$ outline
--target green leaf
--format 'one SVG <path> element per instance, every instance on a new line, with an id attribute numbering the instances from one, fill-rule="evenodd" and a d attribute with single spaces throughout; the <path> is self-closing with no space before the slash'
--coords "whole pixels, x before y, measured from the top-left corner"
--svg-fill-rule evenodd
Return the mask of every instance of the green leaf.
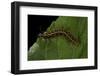
<path id="1" fill-rule="evenodd" d="M 78 46 L 74 45 L 74 44 L 64 37 L 62 36 L 58 36 L 46 39 L 42 38 L 40 38 L 38 37 L 36 42 L 31 46 L 33 47 L 30 47 L 28 54 L 28 60 L 51 60 L 55 59 L 53 60 L 58 59 L 73 59 L 86 58 L 88 57 L 87 54 L 88 56 L 87 51 L 88 53 L 87 46 L 88 42 L 87 37 L 88 21 L 87 23 L 88 18 L 86 17 L 82 17 L 66 16 L 59 16 L 57 20 L 52 22 L 50 26 L 50 27 L 47 28 L 46 32 L 55 31 L 53 30 L 64 28 L 64 30 L 69 31 L 70 31 L 73 36 L 79 39 L 79 41 L 80 41 Z"/>

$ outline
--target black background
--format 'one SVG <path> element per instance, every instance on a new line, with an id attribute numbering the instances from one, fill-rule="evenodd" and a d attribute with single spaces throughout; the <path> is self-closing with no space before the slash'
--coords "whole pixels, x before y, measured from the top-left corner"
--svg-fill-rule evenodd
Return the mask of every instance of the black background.
<path id="1" fill-rule="evenodd" d="M 39 33 L 43 32 L 49 27 L 53 20 L 54 22 L 58 17 L 59 16 L 54 16 L 40 15 L 28 15 L 28 51 L 29 49 L 32 45 L 33 45 L 34 41 L 35 43 Z"/>

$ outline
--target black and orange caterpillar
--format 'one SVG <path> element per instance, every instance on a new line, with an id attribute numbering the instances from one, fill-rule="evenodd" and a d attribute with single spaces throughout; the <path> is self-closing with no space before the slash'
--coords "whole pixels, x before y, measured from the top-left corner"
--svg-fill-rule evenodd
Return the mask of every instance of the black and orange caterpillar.
<path id="1" fill-rule="evenodd" d="M 72 42 L 73 44 L 78 45 L 79 44 L 79 40 L 72 35 L 71 32 L 67 31 L 66 31 L 63 29 L 58 29 L 60 30 L 56 30 L 49 32 L 40 33 L 38 36 L 43 38 L 46 39 L 58 36 L 64 36 L 64 38 Z"/>

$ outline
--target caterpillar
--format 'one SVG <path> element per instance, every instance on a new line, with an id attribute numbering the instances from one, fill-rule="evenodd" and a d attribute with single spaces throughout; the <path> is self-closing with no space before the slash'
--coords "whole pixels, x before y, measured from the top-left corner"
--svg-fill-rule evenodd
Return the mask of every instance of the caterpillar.
<path id="1" fill-rule="evenodd" d="M 58 29 L 60 30 L 56 30 L 49 32 L 40 33 L 38 36 L 43 38 L 46 39 L 58 36 L 62 36 L 67 40 L 68 40 L 74 44 L 77 45 L 79 44 L 79 40 L 71 34 L 71 32 L 63 30 L 64 29 Z"/>

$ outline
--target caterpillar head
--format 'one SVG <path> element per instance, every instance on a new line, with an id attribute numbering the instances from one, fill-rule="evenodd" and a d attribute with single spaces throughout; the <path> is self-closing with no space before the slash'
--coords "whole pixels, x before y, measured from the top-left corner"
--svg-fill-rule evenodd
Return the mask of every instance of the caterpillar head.
<path id="1" fill-rule="evenodd" d="M 37 36 L 41 37 L 48 35 L 47 34 L 47 32 L 42 33 L 44 34 L 41 33 Z"/>
<path id="2" fill-rule="evenodd" d="M 37 36 L 42 37 L 42 33 L 38 33 L 40 34 Z"/>

